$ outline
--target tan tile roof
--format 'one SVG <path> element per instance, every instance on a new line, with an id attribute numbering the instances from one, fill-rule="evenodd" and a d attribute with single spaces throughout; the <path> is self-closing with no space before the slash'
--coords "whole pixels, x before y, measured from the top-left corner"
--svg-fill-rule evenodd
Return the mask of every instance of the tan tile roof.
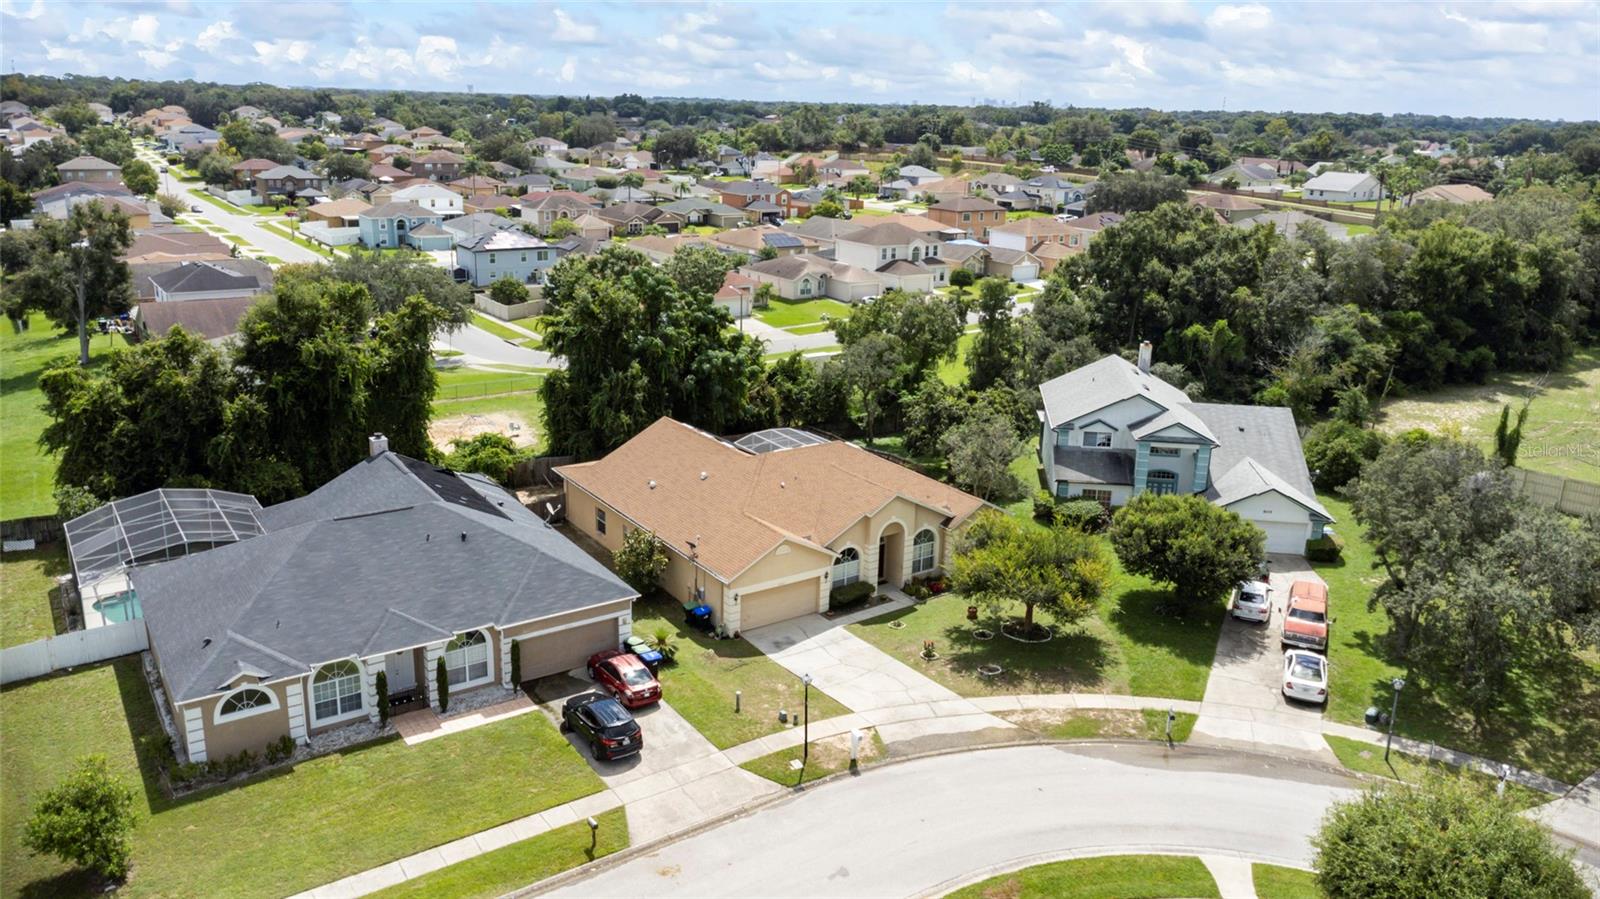
<path id="1" fill-rule="evenodd" d="M 726 583 L 788 539 L 823 547 L 865 515 L 872 514 L 898 495 L 935 510 L 957 523 L 982 507 L 982 500 L 849 444 L 837 441 L 754 456 L 671 418 L 662 418 L 602 459 L 558 468 L 559 474 L 639 526 L 647 528 L 679 552 L 688 554 L 688 543 L 694 540 L 699 563 Z"/>

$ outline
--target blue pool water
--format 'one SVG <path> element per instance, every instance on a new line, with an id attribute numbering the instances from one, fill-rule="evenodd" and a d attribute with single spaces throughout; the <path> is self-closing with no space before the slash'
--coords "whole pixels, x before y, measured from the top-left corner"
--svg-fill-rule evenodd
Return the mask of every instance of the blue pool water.
<path id="1" fill-rule="evenodd" d="M 135 593 L 129 592 L 104 599 L 98 600 L 93 603 L 93 608 L 103 616 L 107 622 L 118 623 L 141 618 L 142 612 L 138 598 Z"/>

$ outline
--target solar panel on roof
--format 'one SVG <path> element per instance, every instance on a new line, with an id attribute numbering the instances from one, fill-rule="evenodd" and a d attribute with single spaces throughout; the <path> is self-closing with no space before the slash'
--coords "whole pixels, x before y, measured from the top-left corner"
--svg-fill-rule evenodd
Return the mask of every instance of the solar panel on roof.
<path id="1" fill-rule="evenodd" d="M 769 246 L 776 248 L 790 248 L 803 246 L 803 242 L 794 236 L 789 234 L 779 233 L 768 233 L 763 236 L 764 242 Z"/>

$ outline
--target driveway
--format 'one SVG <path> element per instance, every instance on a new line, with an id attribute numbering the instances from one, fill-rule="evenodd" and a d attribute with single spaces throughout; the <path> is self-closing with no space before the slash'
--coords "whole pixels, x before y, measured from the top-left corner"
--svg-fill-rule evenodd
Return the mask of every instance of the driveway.
<path id="1" fill-rule="evenodd" d="M 1327 760 L 1333 758 L 1320 732 L 1322 707 L 1286 700 L 1281 693 L 1282 649 L 1279 639 L 1290 585 L 1300 579 L 1323 582 L 1301 555 L 1269 555 L 1269 596 L 1272 607 L 1271 619 L 1264 624 L 1238 621 L 1230 615 L 1224 621 L 1194 736 L 1219 743 L 1266 744 L 1288 750 L 1314 754 Z M 1339 688 L 1337 670 L 1331 672 L 1331 689 Z M 1339 599 L 1330 596 L 1330 605 Z"/>
<path id="2" fill-rule="evenodd" d="M 973 703 L 852 634 L 843 626 L 856 619 L 880 616 L 910 604 L 906 598 L 889 605 L 877 606 L 856 615 L 831 620 L 819 615 L 808 615 L 742 633 L 743 637 L 784 668 L 799 676 L 812 675 L 814 685 L 860 716 L 864 723 L 875 727 L 892 752 L 924 751 L 948 745 L 948 735 L 981 733 L 989 740 L 1007 738 L 993 731 L 1014 731 L 1016 726 L 982 710 Z"/>
<path id="3" fill-rule="evenodd" d="M 593 760 L 587 745 L 576 735 L 567 733 L 567 739 L 625 805 L 631 840 L 634 844 L 663 837 L 735 809 L 766 794 L 779 792 L 777 785 L 737 767 L 664 700 L 653 706 L 632 711 L 644 737 L 644 748 L 633 757 L 612 761 Z M 575 677 L 559 676 L 538 681 L 535 691 L 543 707 L 559 721 L 561 707 L 567 697 L 595 688 L 593 682 Z"/>
<path id="4" fill-rule="evenodd" d="M 200 213 L 185 213 L 186 217 L 198 219 L 221 226 L 231 233 L 243 239 L 262 254 L 275 257 L 286 263 L 321 263 L 326 261 L 321 255 L 260 227 L 265 218 L 247 213 L 236 213 L 192 196 L 188 192 L 190 188 L 204 187 L 201 182 L 181 182 L 172 172 L 160 173 L 160 168 L 166 161 L 152 151 L 141 148 L 137 154 L 157 169 L 161 191 L 182 198 L 186 209 L 190 206 L 200 206 Z"/>
<path id="5" fill-rule="evenodd" d="M 811 787 L 803 796 L 767 807 L 559 888 L 555 896 L 672 896 L 861 897 L 939 895 L 975 877 L 1068 855 L 1161 851 L 1248 858 L 1304 867 L 1311 855 L 1308 840 L 1331 802 L 1353 795 L 1354 782 L 1344 776 L 1282 760 L 1188 747 L 1178 754 L 1159 746 L 1122 745 L 1098 747 L 1024 747 L 942 755 L 893 765 Z"/>

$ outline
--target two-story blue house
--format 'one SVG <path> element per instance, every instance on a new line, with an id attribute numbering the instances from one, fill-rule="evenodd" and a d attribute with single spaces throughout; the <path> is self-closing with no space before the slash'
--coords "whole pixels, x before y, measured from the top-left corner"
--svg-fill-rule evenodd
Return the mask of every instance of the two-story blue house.
<path id="1" fill-rule="evenodd" d="M 1039 454 L 1052 492 L 1059 498 L 1080 497 L 1119 507 L 1141 492 L 1199 494 L 1253 522 L 1266 533 L 1268 553 L 1303 554 L 1305 541 L 1319 537 L 1333 518 L 1316 498 L 1292 413 L 1288 408 L 1190 402 L 1187 394 L 1150 373 L 1152 347 L 1144 342 L 1136 365 L 1116 356 L 1108 356 L 1040 385 L 1042 407 Z"/>
<path id="2" fill-rule="evenodd" d="M 453 242 L 453 236 L 442 228 L 443 215 L 438 211 L 430 210 L 412 202 L 396 201 L 373 207 L 359 213 L 358 222 L 361 243 L 370 249 L 408 247 L 421 250 L 449 250 Z"/>
<path id="3" fill-rule="evenodd" d="M 459 241 L 455 249 L 456 266 L 466 272 L 469 282 L 478 287 L 486 287 L 505 276 L 527 284 L 542 284 L 546 273 L 560 259 L 560 250 L 538 238 L 516 229 L 500 229 L 475 234 Z"/>

